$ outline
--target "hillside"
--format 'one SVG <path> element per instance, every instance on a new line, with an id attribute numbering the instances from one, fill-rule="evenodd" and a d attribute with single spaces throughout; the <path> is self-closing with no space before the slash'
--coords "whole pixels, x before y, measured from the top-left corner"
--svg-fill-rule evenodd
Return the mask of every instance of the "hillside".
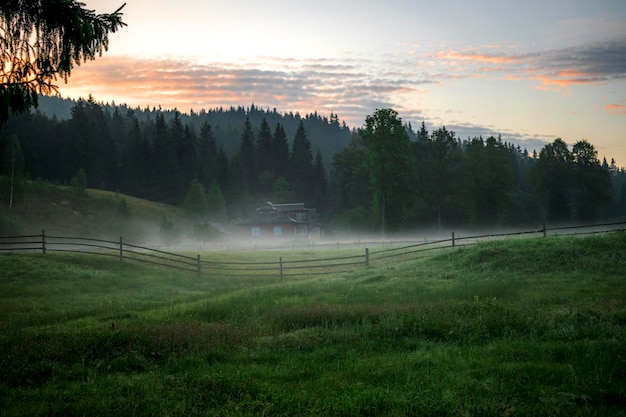
<path id="1" fill-rule="evenodd" d="M 20 194 L 12 209 L 8 208 L 9 195 L 4 191 L 7 187 L 0 187 L 0 196 L 2 203 L 0 210 L 0 234 L 39 234 L 43 229 L 48 234 L 67 236 L 85 236 L 93 238 L 117 239 L 122 235 L 129 241 L 144 241 L 158 236 L 161 223 L 164 218 L 181 227 L 185 222 L 182 210 L 172 206 L 107 191 L 88 189 L 83 193 L 78 193 L 73 187 L 51 184 L 40 181 L 26 181 L 25 192 Z M 0 183 L 6 182 L 7 178 L 0 177 Z"/>

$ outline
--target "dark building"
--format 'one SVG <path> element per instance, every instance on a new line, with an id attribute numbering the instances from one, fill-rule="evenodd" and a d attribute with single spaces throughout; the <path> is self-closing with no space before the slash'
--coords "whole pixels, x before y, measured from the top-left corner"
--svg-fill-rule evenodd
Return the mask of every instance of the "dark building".
<path id="1" fill-rule="evenodd" d="M 320 238 L 322 234 L 320 219 L 314 208 L 305 208 L 304 203 L 275 204 L 269 202 L 257 208 L 251 216 L 246 219 L 239 222 L 238 225 L 242 227 L 247 235 L 252 237 L 273 238 L 291 238 L 295 237 L 308 238 Z"/>

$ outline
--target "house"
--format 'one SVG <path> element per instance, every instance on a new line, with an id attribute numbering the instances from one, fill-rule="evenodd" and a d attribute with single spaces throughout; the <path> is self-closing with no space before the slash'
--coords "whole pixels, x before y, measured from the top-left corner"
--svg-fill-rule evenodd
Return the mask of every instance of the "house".
<path id="1" fill-rule="evenodd" d="M 244 230 L 247 235 L 252 237 L 273 238 L 291 238 L 295 237 L 310 238 L 319 238 L 322 236 L 321 223 L 315 209 L 305 208 L 304 203 L 275 204 L 268 202 L 257 208 L 251 216 L 243 220 L 238 223 Z"/>

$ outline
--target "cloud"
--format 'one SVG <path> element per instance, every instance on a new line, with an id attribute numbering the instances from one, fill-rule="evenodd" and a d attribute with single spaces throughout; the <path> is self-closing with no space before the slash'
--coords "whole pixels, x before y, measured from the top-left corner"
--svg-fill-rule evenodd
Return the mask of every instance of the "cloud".
<path id="1" fill-rule="evenodd" d="M 532 78 L 540 81 L 545 86 L 556 86 L 562 88 L 566 88 L 573 85 L 596 84 L 603 84 L 615 80 L 626 80 L 626 38 L 625 40 L 601 43 L 593 45 L 588 45 L 569 48 L 548 52 L 539 57 L 540 67 L 535 71 L 539 74 Z"/>
<path id="2" fill-rule="evenodd" d="M 626 105 L 618 104 L 610 104 L 603 107 L 608 112 L 612 114 L 626 115 Z"/>
<path id="3" fill-rule="evenodd" d="M 486 54 L 471 52 L 461 53 L 450 50 L 447 52 L 440 52 L 436 55 L 439 60 L 459 60 L 470 61 L 478 63 L 503 64 L 514 64 L 520 62 L 521 57 L 495 54 Z"/>
<path id="4" fill-rule="evenodd" d="M 515 80 L 526 79 L 540 82 L 539 88 L 562 90 L 574 85 L 595 84 L 601 84 L 616 80 L 626 80 L 626 39 L 620 39 L 611 41 L 582 45 L 566 48 L 519 54 L 509 54 L 508 48 L 500 51 L 495 51 L 489 48 L 489 53 L 480 52 L 473 48 L 465 51 L 458 51 L 450 50 L 436 54 L 437 59 L 453 68 L 458 68 L 452 71 L 466 73 L 468 77 L 472 74 L 483 74 L 491 72 L 503 73 L 505 79 Z M 458 61 L 464 61 L 460 67 Z"/>
<path id="5" fill-rule="evenodd" d="M 75 69 L 67 86 L 61 86 L 62 93 L 85 96 L 90 93 L 106 101 L 113 97 L 123 97 L 131 104 L 174 106 L 182 110 L 190 108 L 240 105 L 249 100 L 259 104 L 304 112 L 333 107 L 339 104 L 349 109 L 360 108 L 371 111 L 373 103 L 391 106 L 398 103 L 394 96 L 420 91 L 419 85 L 441 84 L 451 80 L 498 77 L 502 79 L 536 81 L 539 88 L 561 90 L 572 86 L 626 79 L 626 39 L 555 50 L 522 53 L 509 47 L 487 46 L 483 52 L 475 48 L 459 51 L 451 49 L 419 56 L 386 58 L 381 61 L 371 58 L 348 57 L 343 59 L 299 59 L 262 56 L 248 61 L 202 63 L 188 57 L 145 58 L 106 56 Z M 294 109 L 295 103 L 306 108 Z M 365 114 L 360 114 L 359 123 L 364 119 Z"/>
<path id="6" fill-rule="evenodd" d="M 360 126 L 366 115 L 378 107 L 394 107 L 392 97 L 417 91 L 419 86 L 436 82 L 405 71 L 377 71 L 371 61 L 355 59 L 346 59 L 342 61 L 319 59 L 306 61 L 262 58 L 257 62 L 224 63 L 220 62 L 200 63 L 193 59 L 184 57 L 150 58 L 137 59 L 133 57 L 117 56 L 106 56 L 75 69 L 67 84 L 60 86 L 61 94 L 85 97 L 91 93 L 99 101 L 119 101 L 135 106 L 159 106 L 183 110 L 235 106 L 250 104 L 306 113 L 316 111 L 337 113 L 352 126 Z"/>

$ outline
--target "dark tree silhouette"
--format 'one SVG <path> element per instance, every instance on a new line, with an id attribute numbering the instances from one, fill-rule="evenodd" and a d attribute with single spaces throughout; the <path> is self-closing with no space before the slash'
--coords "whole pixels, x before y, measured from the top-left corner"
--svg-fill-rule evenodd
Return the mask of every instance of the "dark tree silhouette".
<path id="1" fill-rule="evenodd" d="M 306 203 L 310 203 L 311 198 L 310 191 L 313 181 L 311 175 L 313 167 L 313 157 L 311 149 L 311 145 L 302 122 L 301 121 L 294 137 L 290 158 L 289 179 L 290 180 L 297 199 Z"/>
<path id="2" fill-rule="evenodd" d="M 273 148 L 274 171 L 276 177 L 283 177 L 286 175 L 289 161 L 289 146 L 284 128 L 281 123 L 277 123 L 273 137 L 273 143 L 272 150 Z"/>
<path id="3" fill-rule="evenodd" d="M 561 139 L 557 137 L 552 143 L 545 146 L 540 152 L 536 163 L 532 168 L 530 172 L 531 180 L 535 192 L 542 203 L 546 211 L 546 219 L 550 221 L 561 223 L 569 221 L 571 218 L 570 206 L 572 201 L 572 167 L 573 158 L 565 142 Z"/>
<path id="4" fill-rule="evenodd" d="M 396 111 L 389 109 L 381 109 L 366 117 L 365 127 L 361 134 L 364 143 L 369 150 L 369 162 L 370 180 L 375 200 L 373 206 L 379 215 L 383 235 L 387 224 L 388 220 L 392 226 L 397 227 L 403 223 L 403 207 L 406 203 L 406 197 L 409 187 L 411 170 L 414 165 L 412 157 L 410 140 L 407 132 Z"/>
<path id="5" fill-rule="evenodd" d="M 108 35 L 124 25 L 121 10 L 125 4 L 110 14 L 97 14 L 93 11 L 83 8 L 84 4 L 73 0 L 4 0 L 0 7 L 0 124 L 7 120 L 10 111 L 15 114 L 37 105 L 37 93 L 48 94 L 56 92 L 58 88 L 52 83 L 59 77 L 66 81 L 74 66 L 88 60 L 92 60 L 108 48 Z"/>

